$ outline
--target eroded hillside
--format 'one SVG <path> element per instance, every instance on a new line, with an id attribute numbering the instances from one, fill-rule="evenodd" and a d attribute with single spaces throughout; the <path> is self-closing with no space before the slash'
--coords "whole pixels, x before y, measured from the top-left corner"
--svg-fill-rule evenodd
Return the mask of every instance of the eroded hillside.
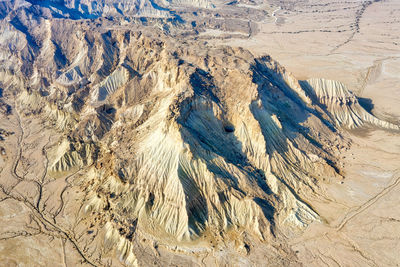
<path id="1" fill-rule="evenodd" d="M 1 199 L 4 230 L 0 236 L 9 250 L 18 246 L 22 250 L 10 252 L 10 257 L 0 256 L 9 264 L 21 262 L 47 265 L 54 260 L 61 265 L 87 264 L 97 266 L 231 265 L 237 263 L 244 265 L 296 265 L 301 263 L 287 241 L 300 234 L 313 222 L 327 222 L 331 220 L 314 209 L 312 200 L 333 201 L 322 185 L 343 182 L 343 168 L 339 155 L 349 149 L 351 141 L 342 130 L 366 126 L 397 131 L 399 126 L 380 120 L 363 108 L 355 95 L 339 82 L 321 79 L 299 81 L 269 56 L 257 57 L 245 49 L 211 45 L 167 34 L 165 30 L 135 22 L 124 26 L 102 18 L 74 18 L 72 14 L 103 15 L 108 4 L 85 11 L 83 1 L 77 6 L 72 2 L 63 9 L 57 1 L 51 1 L 48 7 L 27 4 L 12 10 L 1 22 L 1 136 Z M 134 11 L 128 4 L 123 8 L 114 5 L 115 10 Z M 164 25 L 186 30 L 167 19 Z M 30 250 L 40 255 L 35 259 L 25 257 Z M 63 11 L 59 18 L 54 15 L 55 10 Z M 73 19 L 64 17 L 68 10 Z"/>

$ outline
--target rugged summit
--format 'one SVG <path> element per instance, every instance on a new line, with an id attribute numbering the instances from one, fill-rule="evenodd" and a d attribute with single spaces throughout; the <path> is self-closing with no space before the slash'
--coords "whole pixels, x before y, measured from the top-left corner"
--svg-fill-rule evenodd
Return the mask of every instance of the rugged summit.
<path id="1" fill-rule="evenodd" d="M 4 136 L 7 156 L 3 161 L 1 190 L 5 200 L 16 201 L 24 207 L 37 225 L 23 230 L 26 235 L 51 235 L 69 243 L 79 259 L 91 265 L 134 265 L 199 264 L 204 254 L 212 252 L 221 255 L 219 264 L 248 263 L 249 257 L 260 266 L 266 261 L 278 265 L 296 262 L 296 256 L 285 243 L 287 239 L 301 233 L 311 222 L 327 220 L 315 211 L 311 199 L 326 199 L 320 183 L 339 183 L 343 178 L 338 154 L 350 147 L 350 140 L 342 135 L 342 128 L 352 128 L 367 124 L 395 130 L 400 127 L 377 119 L 358 104 L 357 97 L 338 82 L 319 79 L 299 81 L 269 56 L 257 57 L 245 49 L 211 45 L 187 39 L 172 38 L 165 30 L 148 31 L 148 26 L 133 21 L 128 27 L 96 17 L 126 15 L 157 17 L 170 17 L 170 11 L 153 2 L 113 1 L 44 1 L 45 4 L 13 1 L 3 4 L 0 40 L 2 104 L 10 106 L 0 116 L 8 121 L 7 132 L 14 127 L 11 137 Z M 213 8 L 208 2 L 195 2 L 200 7 Z M 194 4 L 170 1 L 164 5 Z M 17 146 L 17 152 L 9 151 L 13 144 Z M 35 140 L 35 132 L 42 137 Z M 39 155 L 30 159 L 33 152 Z"/>

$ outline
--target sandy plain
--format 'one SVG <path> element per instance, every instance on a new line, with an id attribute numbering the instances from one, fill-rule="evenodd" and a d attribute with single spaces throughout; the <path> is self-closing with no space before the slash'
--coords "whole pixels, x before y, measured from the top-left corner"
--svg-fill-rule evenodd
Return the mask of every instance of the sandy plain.
<path id="1" fill-rule="evenodd" d="M 344 83 L 364 101 L 374 115 L 380 118 L 399 123 L 400 117 L 400 1 L 377 1 L 373 2 L 349 1 L 311 1 L 295 3 L 289 10 L 276 10 L 275 21 L 269 21 L 259 24 L 260 32 L 248 40 L 230 40 L 228 43 L 246 47 L 256 54 L 268 53 L 280 62 L 299 79 L 307 79 L 315 77 L 339 80 Z M 304 266 L 398 266 L 400 261 L 399 253 L 400 249 L 400 197 L 400 137 L 398 133 L 373 129 L 363 129 L 355 131 L 348 131 L 348 135 L 354 141 L 351 149 L 342 155 L 345 173 L 343 183 L 326 185 L 326 191 L 331 199 L 329 204 L 323 203 L 316 209 L 326 220 L 326 224 L 315 223 L 309 227 L 303 235 L 294 239 L 291 244 Z"/>

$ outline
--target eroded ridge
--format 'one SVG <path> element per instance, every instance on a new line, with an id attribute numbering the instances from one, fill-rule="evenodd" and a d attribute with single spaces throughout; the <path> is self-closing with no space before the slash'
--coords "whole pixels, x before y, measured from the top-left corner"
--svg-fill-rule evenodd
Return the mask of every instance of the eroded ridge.
<path id="1" fill-rule="evenodd" d="M 299 81 L 269 56 L 257 57 L 245 49 L 211 45 L 171 38 L 162 30 L 147 31 L 139 25 L 134 29 L 110 25 L 109 21 L 56 18 L 37 14 L 46 11 L 45 7 L 28 5 L 8 14 L 1 22 L 2 38 L 8 45 L 1 48 L 3 63 L 0 72 L 0 81 L 5 100 L 1 115 L 5 129 L 1 131 L 2 146 L 1 201 L 22 222 L 1 233 L 4 241 L 24 237 L 38 238 L 19 241 L 27 246 L 45 237 L 62 240 L 57 247 L 61 262 L 75 264 L 80 261 L 94 266 L 132 265 L 184 265 L 205 263 L 210 253 L 226 253 L 229 257 L 219 255 L 220 265 L 238 261 L 261 264 L 266 258 L 257 256 L 261 251 L 270 262 L 279 265 L 297 262 L 295 254 L 286 244 L 286 240 L 302 232 L 311 223 L 324 221 L 310 202 L 313 197 L 324 198 L 321 188 L 322 181 L 340 182 L 343 177 L 337 155 L 350 147 L 350 141 L 342 135 L 342 127 L 354 128 L 367 124 L 397 130 L 398 126 L 380 120 L 361 108 L 354 95 L 340 82 L 324 80 Z M 70 6 L 63 14 L 84 8 Z M 75 255 L 68 260 L 68 251 Z"/>

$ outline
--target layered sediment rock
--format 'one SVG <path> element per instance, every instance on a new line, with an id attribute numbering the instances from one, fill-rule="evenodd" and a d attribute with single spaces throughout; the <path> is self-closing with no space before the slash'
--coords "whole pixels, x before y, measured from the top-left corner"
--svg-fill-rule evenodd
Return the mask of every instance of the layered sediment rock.
<path id="1" fill-rule="evenodd" d="M 387 129 L 400 130 L 399 126 L 379 119 L 365 110 L 359 103 L 357 97 L 350 91 L 347 88 L 343 83 L 337 81 L 321 79 L 310 79 L 302 83 L 307 92 L 314 98 L 317 103 L 325 108 L 339 126 L 350 128 L 356 128 L 367 124 Z"/>
<path id="2" fill-rule="evenodd" d="M 32 12 L 29 8 L 20 10 L 1 22 L 2 32 L 0 38 L 10 43 L 13 51 L 2 49 L 14 66 L 5 64 L 1 77 L 2 87 L 16 96 L 17 108 L 23 112 L 25 117 L 39 118 L 45 127 L 55 129 L 61 138 L 49 150 L 48 174 L 55 178 L 79 170 L 83 173 L 79 181 L 80 188 L 87 196 L 84 202 L 85 220 L 98 229 L 102 229 L 106 241 L 90 246 L 115 247 L 124 262 L 135 266 L 141 260 L 135 253 L 135 236 L 148 236 L 158 244 L 167 246 L 209 248 L 208 241 L 220 238 L 229 241 L 229 234 L 235 231 L 248 235 L 258 242 L 271 243 L 299 232 L 314 221 L 323 220 L 307 200 L 319 194 L 320 180 L 336 181 L 342 178 L 336 161 L 339 150 L 348 148 L 348 141 L 341 134 L 341 126 L 352 128 L 367 123 L 393 129 L 399 127 L 379 120 L 361 108 L 356 99 L 341 83 L 323 80 L 300 82 L 270 57 L 255 58 L 250 52 L 240 48 L 216 47 L 173 40 L 161 33 L 146 34 L 121 27 L 94 31 L 92 22 L 68 21 L 42 17 L 31 19 Z M 82 0 L 77 8 L 72 2 L 70 8 L 84 9 Z M 24 42 L 25 46 L 19 46 L 19 40 Z"/>

